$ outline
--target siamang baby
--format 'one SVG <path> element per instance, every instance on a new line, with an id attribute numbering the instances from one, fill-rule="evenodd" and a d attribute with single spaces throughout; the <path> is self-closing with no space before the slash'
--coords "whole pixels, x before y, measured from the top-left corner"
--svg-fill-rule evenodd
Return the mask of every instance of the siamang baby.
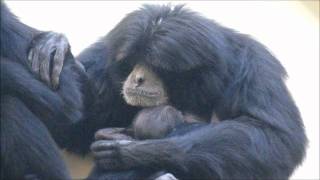
<path id="1" fill-rule="evenodd" d="M 183 127 L 190 125 L 184 121 L 184 117 L 182 113 L 173 107 L 169 105 L 161 105 L 159 106 L 151 107 L 142 109 L 136 116 L 133 121 L 132 125 L 128 128 L 106 128 L 99 130 L 96 134 L 96 139 L 110 139 L 117 140 L 152 139 L 158 139 L 163 138 L 170 134 L 174 132 L 175 129 Z"/>

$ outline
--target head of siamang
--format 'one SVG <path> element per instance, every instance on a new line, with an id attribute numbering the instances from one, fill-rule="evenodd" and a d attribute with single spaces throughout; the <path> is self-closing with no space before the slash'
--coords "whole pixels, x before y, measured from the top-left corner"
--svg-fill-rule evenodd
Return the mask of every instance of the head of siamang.
<path id="1" fill-rule="evenodd" d="M 196 114 L 203 117 L 209 117 L 215 104 L 221 101 L 222 93 L 229 79 L 228 66 L 222 59 L 227 59 L 233 54 L 225 52 L 230 48 L 227 44 L 227 37 L 225 29 L 193 12 L 186 9 L 182 6 L 162 6 L 146 5 L 141 9 L 133 12 L 128 15 L 112 30 L 106 38 L 108 48 L 110 63 L 116 64 L 121 70 L 123 84 L 121 91 L 125 100 L 128 104 L 133 106 L 148 107 L 169 104 L 182 111 Z"/>

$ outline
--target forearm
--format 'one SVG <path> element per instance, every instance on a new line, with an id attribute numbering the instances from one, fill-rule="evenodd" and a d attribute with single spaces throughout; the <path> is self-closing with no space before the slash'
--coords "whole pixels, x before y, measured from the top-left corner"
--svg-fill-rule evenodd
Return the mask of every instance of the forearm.
<path id="1" fill-rule="evenodd" d="M 214 127 L 209 126 L 194 131 L 187 135 L 174 140 L 176 146 L 181 148 L 178 152 L 185 151 L 184 156 L 174 161 L 165 161 L 173 164 L 167 166 L 167 171 L 176 174 L 181 178 L 186 177 L 190 178 L 190 175 L 198 175 L 193 178 L 210 179 L 214 178 L 221 179 L 236 179 L 240 177 L 244 179 L 256 179 L 260 178 L 283 179 L 287 179 L 303 155 L 302 145 L 304 141 L 303 139 L 293 139 L 291 135 L 286 132 L 265 125 L 246 122 L 233 121 L 225 121 Z M 181 169 L 177 169 L 181 164 L 186 165 Z M 174 170 L 169 168 L 174 166 Z M 161 157 L 159 154 L 157 157 Z"/>
<path id="2" fill-rule="evenodd" d="M 77 83 L 75 80 L 65 79 L 64 81 L 70 80 L 67 82 L 63 83 L 62 87 L 57 91 L 53 91 L 43 83 L 34 77 L 24 66 L 19 63 L 6 59 L 2 58 L 1 61 L 1 90 L 2 94 L 8 94 L 13 95 L 21 100 L 31 109 L 33 109 L 35 114 L 50 128 L 56 129 L 60 127 L 66 127 L 72 124 L 80 118 L 82 113 L 82 109 L 81 109 L 83 105 L 79 88 L 76 88 Z M 74 75 L 69 77 L 70 78 L 74 77 Z M 66 69 L 67 72 L 71 70 Z"/>
<path id="3" fill-rule="evenodd" d="M 92 151 L 98 165 L 99 166 L 108 170 L 140 168 L 150 168 L 156 171 L 165 170 L 173 174 L 178 178 L 223 179 L 257 179 L 262 177 L 272 179 L 287 179 L 290 175 L 295 167 L 301 162 L 304 154 L 304 148 L 305 138 L 302 129 L 289 130 L 277 128 L 265 122 L 244 116 L 236 119 L 223 121 L 215 125 L 209 124 L 200 128 L 195 129 L 186 134 L 165 139 L 140 141 L 116 141 L 102 140 L 95 142 L 92 146 Z"/>

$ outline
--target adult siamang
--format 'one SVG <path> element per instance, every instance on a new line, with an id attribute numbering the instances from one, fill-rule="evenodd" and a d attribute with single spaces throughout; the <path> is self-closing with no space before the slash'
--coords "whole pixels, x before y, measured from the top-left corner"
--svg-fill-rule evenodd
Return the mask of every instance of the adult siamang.
<path id="1" fill-rule="evenodd" d="M 85 77 L 83 70 L 74 61 L 69 49 L 67 40 L 60 34 L 49 32 L 43 32 L 30 27 L 20 22 L 9 10 L 2 1 L 1 4 L 1 117 L 1 179 L 71 179 L 64 163 L 57 148 L 56 141 L 62 148 L 69 142 L 68 135 L 70 127 L 82 118 L 83 108 L 82 87 L 78 82 Z M 39 54 L 39 49 L 46 49 L 46 52 Z M 31 47 L 34 51 L 30 51 L 28 61 L 28 52 Z M 65 58 L 64 65 L 60 64 Z"/>
<path id="2" fill-rule="evenodd" d="M 284 69 L 278 60 L 261 44 L 249 37 L 219 25 L 181 6 L 174 7 L 147 5 L 142 8 L 129 14 L 105 37 L 81 53 L 78 58 L 83 64 L 89 77 L 90 87 L 96 96 L 92 96 L 93 101 L 86 109 L 90 112 L 85 116 L 91 121 L 82 121 L 86 126 L 73 129 L 71 135 L 79 138 L 73 138 L 71 148 L 76 147 L 81 151 L 85 151 L 95 129 L 98 122 L 107 127 L 128 127 L 138 112 L 146 107 L 161 105 L 165 102 L 185 115 L 189 114 L 203 121 L 204 125 L 180 130 L 162 139 L 151 139 L 130 141 L 117 139 L 120 135 L 117 131 L 111 136 L 107 134 L 107 139 L 101 140 L 104 131 L 97 132 L 98 140 L 91 146 L 97 165 L 88 179 L 140 179 L 164 172 L 170 173 L 179 179 L 287 179 L 302 160 L 305 152 L 306 138 L 299 112 L 286 87 L 284 81 L 286 74 Z M 139 72 L 134 76 L 128 77 L 134 71 Z M 212 119 L 218 119 L 218 123 L 211 123 Z"/>
<path id="3" fill-rule="evenodd" d="M 172 7 L 147 5 L 140 9 L 131 13 L 126 17 L 103 39 L 82 53 L 80 59 L 84 64 L 99 90 L 99 97 L 96 103 L 95 113 L 101 118 L 105 119 L 113 125 L 116 121 L 125 124 L 131 121 L 139 108 L 157 104 L 168 98 L 169 104 L 184 113 L 194 114 L 208 124 L 193 129 L 186 133 L 161 139 L 137 141 L 107 140 L 99 140 L 93 144 L 92 148 L 98 167 L 91 176 L 106 179 L 113 177 L 121 179 L 127 176 L 132 179 L 140 173 L 163 171 L 169 172 L 179 179 L 257 179 L 261 178 L 272 179 L 287 179 L 303 158 L 305 150 L 306 139 L 303 126 L 299 112 L 286 87 L 284 80 L 286 73 L 279 61 L 261 44 L 248 36 L 221 26 L 181 6 Z M 219 123 L 214 124 L 210 123 L 212 115 L 218 117 Z M 150 71 L 160 81 L 155 81 L 147 75 Z M 131 71 L 140 71 L 132 78 L 127 78 Z M 126 87 L 127 81 L 132 81 L 134 85 Z M 123 170 L 137 170 L 127 172 Z"/>

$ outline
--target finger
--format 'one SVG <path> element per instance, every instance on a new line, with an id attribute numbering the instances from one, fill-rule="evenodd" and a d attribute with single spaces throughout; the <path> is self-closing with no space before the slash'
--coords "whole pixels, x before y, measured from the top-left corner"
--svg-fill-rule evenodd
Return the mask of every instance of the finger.
<path id="1" fill-rule="evenodd" d="M 55 40 L 60 43 L 55 43 L 57 51 L 56 52 L 53 61 L 53 69 L 51 77 L 52 84 L 54 89 L 58 88 L 59 85 L 60 75 L 62 71 L 64 62 L 66 58 L 66 54 L 70 49 L 70 47 L 67 39 L 61 34 L 55 34 L 56 37 Z"/>
<path id="2" fill-rule="evenodd" d="M 60 49 L 57 49 L 54 56 L 53 62 L 53 66 L 51 78 L 53 88 L 55 89 L 57 88 L 59 84 L 60 76 L 63 66 L 63 65 L 65 58 L 65 51 Z"/>
<path id="3" fill-rule="evenodd" d="M 104 134 L 103 136 L 99 136 L 95 139 L 98 140 L 133 140 L 133 138 L 127 135 L 119 133 L 116 133 L 112 134 Z"/>
<path id="4" fill-rule="evenodd" d="M 132 143 L 134 141 L 128 140 L 118 140 L 115 142 L 119 145 L 128 145 Z"/>
<path id="5" fill-rule="evenodd" d="M 97 140 L 116 140 L 116 138 L 117 134 L 99 134 L 101 135 L 96 135 L 95 138 Z"/>
<path id="6" fill-rule="evenodd" d="M 166 174 L 160 176 L 154 179 L 155 180 L 178 180 L 174 175 L 170 173 L 166 173 Z"/>
<path id="7" fill-rule="evenodd" d="M 44 47 L 40 50 L 44 52 L 39 55 L 39 59 L 41 59 L 40 70 L 40 79 L 46 83 L 49 87 L 51 85 L 50 80 L 50 55 L 52 51 L 48 48 Z"/>
<path id="8" fill-rule="evenodd" d="M 28 57 L 28 61 L 30 65 L 32 64 L 33 56 L 34 52 L 33 54 L 33 50 L 32 48 L 29 52 Z"/>
<path id="9" fill-rule="evenodd" d="M 121 132 L 126 128 L 106 128 L 98 130 L 95 134 L 95 138 L 98 139 L 104 139 L 109 137 L 111 133 L 112 134 Z"/>
<path id="10" fill-rule="evenodd" d="M 100 140 L 95 142 L 91 145 L 90 149 L 91 147 L 91 151 L 99 151 L 113 149 L 117 147 L 118 143 L 116 141 Z"/>
<path id="11" fill-rule="evenodd" d="M 33 51 L 31 59 L 32 59 L 31 62 L 31 67 L 33 72 L 38 75 L 39 73 L 39 69 L 40 63 L 39 56 L 40 48 L 38 47 L 36 47 Z"/>
<path id="12" fill-rule="evenodd" d="M 123 134 L 119 134 L 121 133 L 117 134 L 113 134 L 112 137 L 113 139 L 111 140 L 120 140 L 118 141 L 122 140 L 126 140 L 130 141 L 134 139 L 133 138 L 127 135 Z"/>

